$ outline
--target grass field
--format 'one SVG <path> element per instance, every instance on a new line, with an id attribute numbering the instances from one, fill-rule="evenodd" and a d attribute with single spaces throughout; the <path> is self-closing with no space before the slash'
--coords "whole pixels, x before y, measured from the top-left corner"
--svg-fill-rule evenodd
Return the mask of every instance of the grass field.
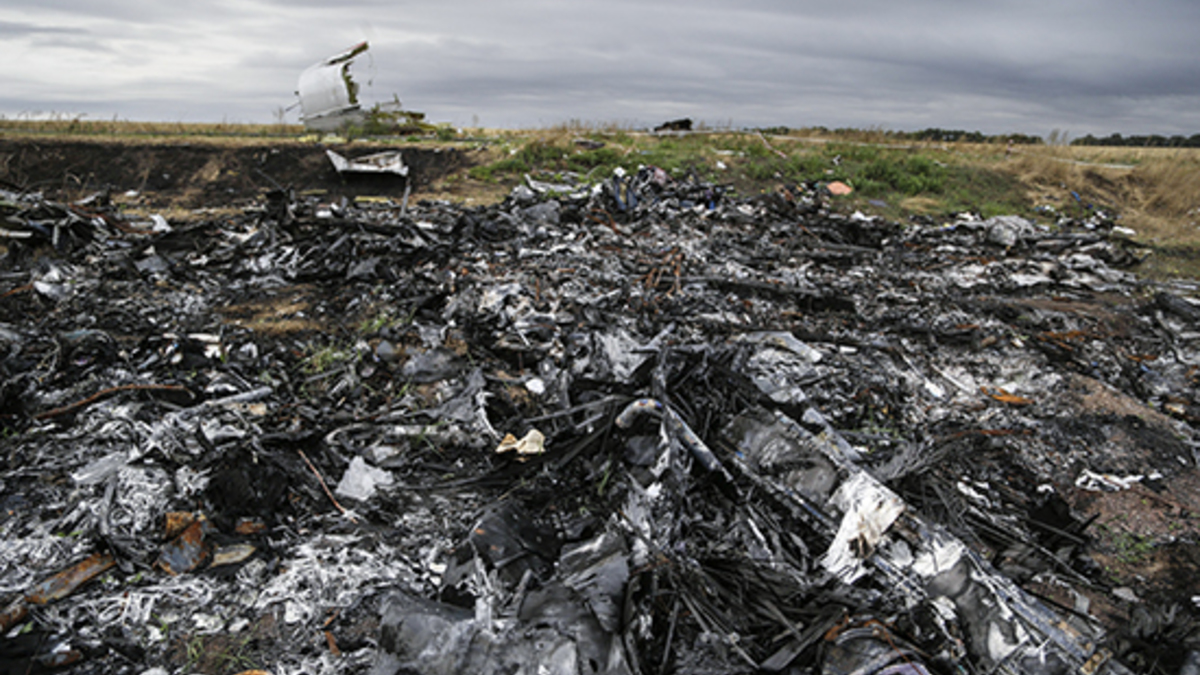
<path id="1" fill-rule="evenodd" d="M 1014 213 L 1051 224 L 1051 211 L 1084 216 L 1089 205 L 1115 214 L 1152 253 L 1142 272 L 1160 276 L 1200 276 L 1200 149 L 1071 146 L 1059 144 L 1006 146 L 1002 143 L 897 142 L 890 134 L 875 130 L 801 129 L 772 134 L 724 129 L 701 129 L 696 133 L 660 136 L 615 125 L 573 122 L 544 130 L 440 129 L 427 135 L 370 139 L 381 143 L 415 143 L 475 148 L 476 165 L 439 182 L 431 196 L 478 202 L 500 199 L 527 174 L 570 172 L 581 180 L 601 180 L 619 166 L 631 171 L 642 165 L 656 165 L 679 177 L 690 175 L 734 186 L 742 195 L 773 190 L 786 183 L 841 180 L 854 188 L 853 194 L 838 198 L 840 208 L 877 214 L 903 222 L 913 213 L 937 217 L 968 210 L 986 216 Z M 319 141 L 296 125 L 197 124 L 67 120 L 27 121 L 0 119 L 0 134 L 25 134 L 110 140 L 114 142 L 193 142 L 262 144 Z"/>

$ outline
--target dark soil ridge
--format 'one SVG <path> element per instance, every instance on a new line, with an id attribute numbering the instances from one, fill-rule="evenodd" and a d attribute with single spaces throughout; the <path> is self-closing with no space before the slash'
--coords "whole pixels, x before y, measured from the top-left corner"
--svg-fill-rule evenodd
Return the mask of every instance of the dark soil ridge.
<path id="1" fill-rule="evenodd" d="M 471 165 L 471 154 L 460 149 L 374 143 L 329 145 L 291 141 L 133 143 L 118 141 L 0 137 L 0 185 L 11 189 L 42 192 L 47 198 L 70 201 L 107 188 L 115 194 L 136 191 L 143 205 L 160 208 L 174 207 L 187 209 L 236 206 L 259 198 L 264 192 L 280 187 L 298 190 L 323 190 L 333 198 L 370 195 L 402 198 L 407 179 L 389 175 L 341 176 L 335 171 L 325 152 L 328 148 L 351 159 L 386 150 L 399 150 L 410 169 L 408 179 L 416 195 L 445 176 Z"/>

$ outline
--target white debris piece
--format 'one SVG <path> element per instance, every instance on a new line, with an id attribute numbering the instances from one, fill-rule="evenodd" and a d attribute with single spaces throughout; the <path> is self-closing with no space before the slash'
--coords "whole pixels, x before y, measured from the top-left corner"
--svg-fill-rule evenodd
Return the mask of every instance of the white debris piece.
<path id="1" fill-rule="evenodd" d="M 545 393 L 546 389 L 546 383 L 540 378 L 534 377 L 526 381 L 525 384 L 526 389 L 535 395 L 539 396 Z"/>
<path id="2" fill-rule="evenodd" d="M 504 453 L 515 449 L 519 456 L 524 456 L 541 454 L 545 452 L 545 437 L 540 431 L 533 429 L 520 439 L 515 438 L 512 434 L 507 434 L 496 449 L 496 453 Z"/>
<path id="3" fill-rule="evenodd" d="M 393 484 L 394 480 L 390 472 L 370 465 L 361 457 L 355 457 L 336 488 L 335 493 L 340 496 L 361 501 L 366 501 L 374 495 L 377 486 L 387 487 Z"/>
<path id="4" fill-rule="evenodd" d="M 846 583 L 852 583 L 866 572 L 861 561 L 872 553 L 888 529 L 905 510 L 904 502 L 894 493 L 865 473 L 860 473 L 843 482 L 829 502 L 840 509 L 844 515 L 834 540 L 821 562 L 825 569 L 839 577 Z"/>
<path id="5" fill-rule="evenodd" d="M 390 151 L 373 154 L 353 159 L 349 159 L 327 148 L 326 153 L 337 173 L 392 174 L 399 176 L 407 176 L 410 168 L 403 163 L 400 151 Z"/>
<path id="6" fill-rule="evenodd" d="M 1117 476 L 1112 474 L 1103 474 L 1084 469 L 1077 478 L 1075 482 L 1076 487 L 1095 492 L 1114 492 L 1128 489 L 1143 480 L 1144 476 L 1140 475 Z"/>

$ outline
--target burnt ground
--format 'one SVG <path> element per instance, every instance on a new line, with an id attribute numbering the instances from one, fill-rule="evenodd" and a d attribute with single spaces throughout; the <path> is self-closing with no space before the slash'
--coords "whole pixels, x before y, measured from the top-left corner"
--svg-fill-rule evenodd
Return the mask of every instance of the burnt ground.
<path id="1" fill-rule="evenodd" d="M 852 444 L 865 468 L 906 501 L 913 516 L 952 532 L 1001 574 L 1069 618 L 1085 618 L 1103 628 L 1104 648 L 1136 672 L 1173 675 L 1200 642 L 1194 597 L 1200 594 L 1200 479 L 1196 472 L 1200 326 L 1195 286 L 1158 287 L 1125 272 L 1135 259 L 1119 244 L 1094 231 L 1045 231 L 1017 221 L 901 224 L 835 215 L 800 188 L 750 202 L 727 199 L 713 186 L 672 187 L 673 195 L 628 214 L 611 201 L 555 202 L 534 196 L 470 210 L 442 203 L 333 205 L 344 195 L 401 196 L 403 182 L 343 182 L 318 146 L 121 145 L 0 139 L 0 177 L 12 186 L 68 201 L 105 188 L 138 191 L 144 206 L 187 209 L 227 208 L 232 214 L 174 222 L 170 233 L 133 229 L 111 210 L 54 206 L 5 207 L 41 235 L 13 245 L 1 266 L 0 530 L 17 553 L 0 555 L 4 601 L 95 553 L 112 569 L 16 622 L 0 653 L 0 667 L 47 670 L 48 645 L 67 644 L 68 672 L 235 672 L 273 664 L 272 672 L 365 672 L 381 652 L 406 653 L 385 610 L 394 589 L 441 602 L 434 614 L 451 616 L 496 592 L 495 610 L 510 621 L 523 593 L 557 588 L 562 550 L 627 538 L 630 549 L 624 640 L 645 673 L 752 672 L 775 656 L 794 628 L 832 622 L 826 637 L 795 651 L 792 673 L 839 672 L 829 656 L 851 616 L 873 616 L 920 646 L 932 673 L 993 672 L 995 664 L 957 624 L 936 623 L 878 579 L 841 589 L 817 561 L 826 534 L 762 496 L 767 484 L 800 485 L 830 460 L 816 454 L 747 461 L 735 430 L 760 424 L 767 411 L 804 420 L 814 434 Z M 688 437 L 663 423 L 620 428 L 613 421 L 626 402 L 649 395 L 668 402 L 736 475 L 724 483 L 692 463 L 653 473 Z M 338 511 L 329 493 L 357 460 L 386 468 L 397 483 Z M 404 148 L 417 190 L 470 162 L 462 153 Z M 537 428 L 546 435 L 546 454 L 525 462 L 492 452 L 500 435 Z M 197 513 L 191 561 L 182 535 L 162 523 Z M 272 207 L 263 196 L 277 184 L 295 189 L 297 201 Z M 43 227 L 57 218 L 68 224 L 56 250 Z M 214 558 L 250 546 L 250 558 L 218 566 Z M 518 515 L 542 534 L 506 530 Z M 633 528 L 637 508 L 663 519 Z M 490 544 L 527 550 L 490 558 Z M 354 143 L 344 154 L 357 156 L 382 149 Z M 495 673 L 514 654 L 496 649 Z M 954 640 L 973 648 L 954 657 Z"/>
<path id="2" fill-rule="evenodd" d="M 442 177 L 470 165 L 470 151 L 376 143 L 328 145 L 294 142 L 203 141 L 191 143 L 150 143 L 36 139 L 0 136 L 0 183 L 16 189 L 41 191 L 49 198 L 70 201 L 107 188 L 118 195 L 132 190 L 138 192 L 138 204 L 150 208 L 192 209 L 248 205 L 267 191 L 279 187 L 326 192 L 331 197 L 365 195 L 402 198 L 406 180 L 390 176 L 343 177 L 334 170 L 324 151 L 327 147 L 349 158 L 398 149 L 409 168 L 412 193 L 418 195 Z"/>

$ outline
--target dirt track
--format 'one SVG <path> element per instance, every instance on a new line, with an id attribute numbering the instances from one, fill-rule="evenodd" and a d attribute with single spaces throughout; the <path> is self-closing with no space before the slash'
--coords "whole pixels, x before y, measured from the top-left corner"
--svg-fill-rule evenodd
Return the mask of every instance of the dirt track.
<path id="1" fill-rule="evenodd" d="M 333 168 L 324 151 L 327 147 L 350 158 L 398 148 L 409 167 L 414 193 L 470 163 L 469 155 L 462 150 L 360 143 L 329 146 L 314 143 L 257 141 L 252 144 L 196 143 L 139 143 L 11 137 L 0 137 L 0 183 L 19 190 L 38 190 L 55 199 L 73 199 L 110 187 L 116 194 L 136 190 L 145 206 L 191 208 L 239 205 L 279 186 L 303 190 L 324 190 L 333 195 L 363 195 L 402 196 L 405 181 L 392 176 L 344 179 Z"/>

